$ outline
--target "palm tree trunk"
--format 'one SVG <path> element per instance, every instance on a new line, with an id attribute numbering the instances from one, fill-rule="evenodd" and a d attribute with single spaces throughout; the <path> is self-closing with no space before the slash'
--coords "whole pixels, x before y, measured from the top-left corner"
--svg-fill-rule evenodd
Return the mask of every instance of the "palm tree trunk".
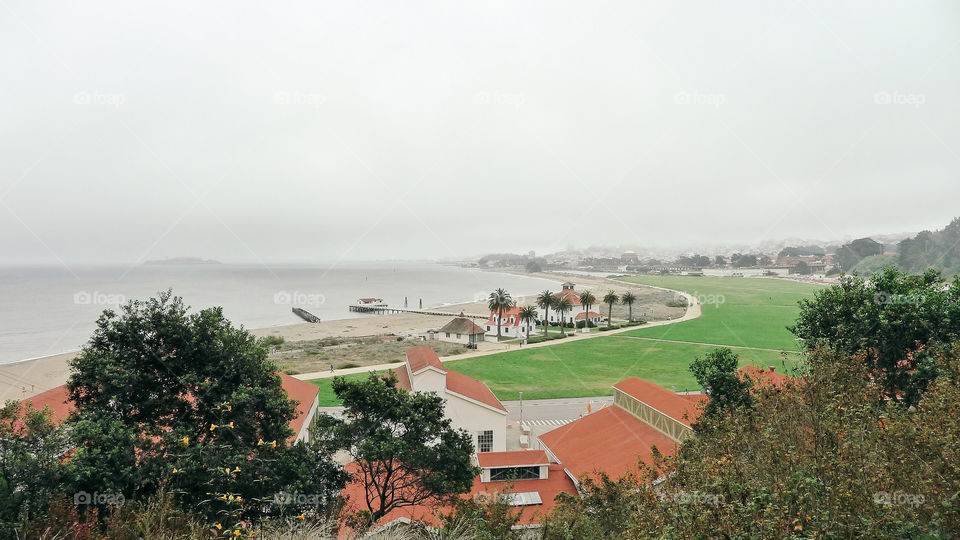
<path id="1" fill-rule="evenodd" d="M 611 327 L 612 323 L 612 303 L 608 304 L 608 328 Z"/>
<path id="2" fill-rule="evenodd" d="M 628 314 L 629 322 L 632 322 L 632 303 L 629 303 L 628 306 L 629 316 Z"/>
<path id="3" fill-rule="evenodd" d="M 498 310 L 497 334 L 498 340 L 498 342 L 501 337 L 501 329 L 502 317 L 503 309 L 501 306 Z"/>
<path id="4" fill-rule="evenodd" d="M 544 334 L 545 340 L 548 336 L 548 328 L 549 326 L 548 322 L 549 306 L 547 306 L 543 309 L 545 309 L 545 317 L 543 322 L 544 328 Z"/>

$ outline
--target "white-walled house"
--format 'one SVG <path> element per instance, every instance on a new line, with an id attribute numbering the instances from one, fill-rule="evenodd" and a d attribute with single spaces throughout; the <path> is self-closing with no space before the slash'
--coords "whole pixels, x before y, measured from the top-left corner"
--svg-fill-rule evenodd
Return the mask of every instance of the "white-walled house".
<path id="1" fill-rule="evenodd" d="M 571 306 L 571 310 L 564 313 L 563 320 L 566 323 L 583 321 L 586 317 L 591 322 L 598 324 L 602 321 L 602 316 L 598 313 L 591 310 L 585 314 L 583 305 L 580 298 L 580 293 L 575 290 L 573 283 L 567 282 L 562 284 L 562 290 L 553 295 L 558 298 L 567 298 L 570 302 Z M 551 323 L 560 322 L 560 314 L 555 310 L 551 309 L 549 313 L 549 320 Z M 595 307 L 599 303 L 595 303 L 590 306 Z"/>
<path id="2" fill-rule="evenodd" d="M 520 338 L 524 339 L 528 337 L 527 323 L 520 320 L 519 314 L 520 306 L 514 306 L 503 311 L 503 316 L 500 328 L 501 336 L 511 338 Z M 500 317 L 499 312 L 491 312 L 490 318 L 484 323 L 484 327 L 488 336 L 497 336 L 497 321 Z M 530 321 L 530 333 L 536 333 L 536 329 L 537 321 Z"/>
<path id="3" fill-rule="evenodd" d="M 472 346 L 483 341 L 485 332 L 484 328 L 478 325 L 468 318 L 461 316 L 453 319 L 437 331 L 436 337 L 441 341 L 456 343 L 460 343 L 468 346 Z"/>
<path id="4" fill-rule="evenodd" d="M 418 392 L 434 392 L 445 400 L 445 416 L 449 417 L 454 428 L 462 428 L 472 435 L 476 452 L 501 452 L 506 450 L 506 423 L 507 411 L 486 385 L 482 382 L 445 368 L 432 348 L 424 346 L 417 346 L 406 351 L 406 360 L 405 365 L 394 370 L 399 382 L 399 386 L 408 390 Z"/>

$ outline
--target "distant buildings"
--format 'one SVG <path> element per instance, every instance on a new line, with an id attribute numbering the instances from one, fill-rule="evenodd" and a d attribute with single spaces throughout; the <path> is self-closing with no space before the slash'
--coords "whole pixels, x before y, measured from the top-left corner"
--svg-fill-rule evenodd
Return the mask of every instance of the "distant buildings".
<path id="1" fill-rule="evenodd" d="M 507 411 L 486 385 L 482 382 L 444 367 L 433 349 L 425 346 L 417 346 L 406 351 L 406 360 L 404 365 L 394 370 L 401 387 L 414 392 L 434 392 L 445 400 L 444 414 L 451 420 L 453 427 L 465 429 L 472 436 L 474 446 L 478 452 L 497 452 L 506 450 L 506 419 Z"/>
<path id="2" fill-rule="evenodd" d="M 623 264 L 639 264 L 639 258 L 637 254 L 633 251 L 628 250 L 621 255 L 620 260 Z"/>

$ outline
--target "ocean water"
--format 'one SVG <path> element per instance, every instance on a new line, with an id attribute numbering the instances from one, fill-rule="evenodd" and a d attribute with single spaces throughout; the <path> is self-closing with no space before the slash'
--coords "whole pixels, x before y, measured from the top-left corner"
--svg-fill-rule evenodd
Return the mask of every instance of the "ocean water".
<path id="1" fill-rule="evenodd" d="M 362 297 L 378 297 L 394 307 L 404 307 L 405 297 L 410 308 L 428 308 L 483 299 L 494 288 L 503 287 L 516 296 L 531 295 L 548 288 L 557 289 L 557 282 L 537 278 L 425 263 L 394 263 L 390 262 L 326 266 L 200 265 L 161 265 L 82 267 L 0 267 L 0 364 L 77 350 L 87 341 L 101 312 L 129 300 L 147 298 L 169 288 L 194 310 L 222 305 L 226 317 L 248 328 L 260 328 L 304 322 L 291 312 L 292 306 L 301 307 L 325 320 L 370 316 L 349 312 L 348 307 Z"/>

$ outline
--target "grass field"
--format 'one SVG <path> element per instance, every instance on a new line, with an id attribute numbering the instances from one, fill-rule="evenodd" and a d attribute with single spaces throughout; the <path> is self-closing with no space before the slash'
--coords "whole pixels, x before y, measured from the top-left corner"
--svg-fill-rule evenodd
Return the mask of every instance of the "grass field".
<path id="1" fill-rule="evenodd" d="M 523 390 L 525 399 L 537 399 L 607 395 L 612 393 L 611 385 L 624 378 L 635 376 L 678 391 L 699 389 L 688 368 L 691 361 L 720 345 L 747 348 L 734 348 L 743 365 L 774 366 L 781 372 L 788 370 L 799 360 L 798 345 L 786 327 L 794 322 L 799 312 L 798 300 L 811 297 L 820 286 L 771 279 L 656 276 L 623 278 L 628 281 L 684 291 L 700 297 L 702 302 L 717 301 L 702 305 L 702 316 L 696 319 L 657 327 L 641 328 L 620 334 L 535 348 L 447 362 L 449 368 L 484 381 L 501 400 L 515 400 Z M 321 405 L 336 405 L 337 401 L 330 388 L 330 380 L 312 381 L 321 387 Z"/>
<path id="2" fill-rule="evenodd" d="M 341 405 L 341 401 L 336 396 L 332 388 L 332 384 L 333 378 L 322 378 L 308 381 L 320 388 L 318 397 L 319 407 L 337 406 Z M 344 378 L 348 380 L 359 380 L 368 377 L 368 373 L 355 374 L 345 375 Z M 383 373 L 381 370 L 374 373 Z"/>
<path id="3" fill-rule="evenodd" d="M 608 395 L 612 394 L 611 384 L 628 377 L 636 376 L 679 391 L 699 389 L 687 367 L 696 356 L 705 354 L 715 347 L 682 343 L 661 343 L 616 336 L 604 336 L 592 339 L 460 360 L 444 363 L 450 369 L 484 381 L 501 400 L 517 400 L 519 391 L 524 391 L 524 399 L 538 399 Z M 781 371 L 792 366 L 799 357 L 789 353 L 785 359 L 780 353 L 770 351 L 738 350 L 743 363 L 762 366 L 775 365 Z"/>
<path id="4" fill-rule="evenodd" d="M 622 278 L 627 281 L 685 291 L 700 298 L 701 302 L 718 302 L 702 304 L 702 316 L 696 319 L 666 326 L 638 329 L 627 335 L 683 341 L 789 350 L 794 351 L 799 350 L 795 337 L 785 328 L 794 323 L 799 313 L 798 300 L 811 297 L 821 286 L 782 280 L 745 278 L 652 276 Z"/>

